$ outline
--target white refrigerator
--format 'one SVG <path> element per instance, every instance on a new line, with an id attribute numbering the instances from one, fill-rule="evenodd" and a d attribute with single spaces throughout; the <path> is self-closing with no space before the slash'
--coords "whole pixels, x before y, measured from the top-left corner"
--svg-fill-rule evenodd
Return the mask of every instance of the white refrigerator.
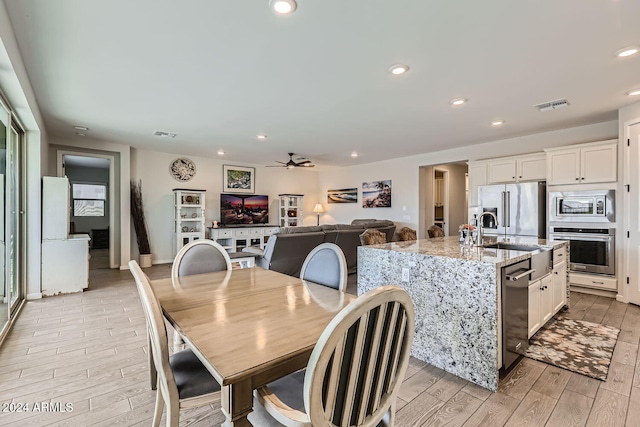
<path id="1" fill-rule="evenodd" d="M 67 177 L 43 177 L 42 188 L 42 295 L 49 296 L 64 293 L 78 292 L 82 291 L 88 287 L 89 255 L 89 244 L 90 238 L 88 234 L 69 234 L 70 224 L 70 185 Z"/>

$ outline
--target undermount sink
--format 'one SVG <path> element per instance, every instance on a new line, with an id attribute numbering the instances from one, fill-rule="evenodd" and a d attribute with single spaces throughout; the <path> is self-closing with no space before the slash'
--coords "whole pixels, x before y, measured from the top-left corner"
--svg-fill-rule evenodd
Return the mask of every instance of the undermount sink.
<path id="1" fill-rule="evenodd" d="M 492 249 L 514 250 L 519 251 L 530 251 L 528 252 L 534 251 L 542 249 L 539 247 L 528 245 L 524 245 L 512 243 L 498 242 L 499 243 L 485 244 L 484 246 L 485 248 Z"/>

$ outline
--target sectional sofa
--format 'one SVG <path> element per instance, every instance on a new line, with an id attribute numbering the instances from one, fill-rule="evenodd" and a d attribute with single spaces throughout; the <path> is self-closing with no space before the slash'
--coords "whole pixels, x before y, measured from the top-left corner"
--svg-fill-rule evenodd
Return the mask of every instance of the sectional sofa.
<path id="1" fill-rule="evenodd" d="M 384 232 L 388 241 L 394 241 L 396 225 L 392 221 L 386 220 L 364 219 L 356 219 L 350 224 L 329 224 L 318 226 L 296 227 L 283 227 L 270 236 L 264 250 L 255 247 L 245 248 L 243 251 L 257 254 L 256 265 L 265 268 L 293 276 L 299 276 L 304 259 L 313 248 L 322 243 L 329 242 L 337 244 L 344 252 L 349 273 L 355 273 L 357 269 L 357 248 L 360 244 L 359 235 L 363 233 L 365 229 L 374 228 Z"/>

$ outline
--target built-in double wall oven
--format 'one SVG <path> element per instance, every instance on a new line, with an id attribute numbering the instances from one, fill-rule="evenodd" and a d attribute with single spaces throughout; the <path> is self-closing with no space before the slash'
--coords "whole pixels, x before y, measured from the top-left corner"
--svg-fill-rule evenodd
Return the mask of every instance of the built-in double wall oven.
<path id="1" fill-rule="evenodd" d="M 570 270 L 574 272 L 608 275 L 615 275 L 615 190 L 589 190 L 585 191 L 557 192 L 549 192 L 548 214 L 549 220 L 549 240 L 568 240 L 570 244 Z"/>

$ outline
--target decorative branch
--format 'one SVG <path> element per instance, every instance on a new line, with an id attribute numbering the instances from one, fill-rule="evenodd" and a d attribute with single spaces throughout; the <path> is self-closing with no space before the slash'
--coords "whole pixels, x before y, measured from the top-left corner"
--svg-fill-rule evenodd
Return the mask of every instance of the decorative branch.
<path id="1" fill-rule="evenodd" d="M 141 180 L 137 183 L 131 180 L 131 214 L 136 235 L 139 252 L 141 254 L 151 254 L 150 247 L 149 238 L 144 215 L 142 195 Z"/>

